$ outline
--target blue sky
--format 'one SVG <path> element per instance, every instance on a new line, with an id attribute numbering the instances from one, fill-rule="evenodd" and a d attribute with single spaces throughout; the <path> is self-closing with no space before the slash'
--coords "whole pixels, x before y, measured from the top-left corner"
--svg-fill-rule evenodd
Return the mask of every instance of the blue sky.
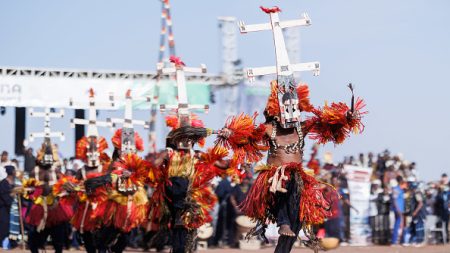
<path id="1" fill-rule="evenodd" d="M 313 26 L 302 29 L 302 61 L 321 61 L 321 74 L 318 78 L 308 74 L 303 75 L 304 80 L 310 84 L 312 101 L 317 105 L 327 101 L 349 100 L 349 93 L 345 86 L 349 81 L 355 84 L 357 94 L 365 98 L 370 114 L 365 118 L 366 130 L 362 135 L 353 137 L 346 143 L 337 147 L 325 146 L 322 150 L 332 150 L 337 160 L 344 155 L 370 151 L 378 152 L 388 148 L 395 153 L 402 153 L 406 159 L 417 162 L 420 175 L 427 180 L 436 178 L 444 171 L 449 171 L 450 109 L 450 79 L 448 74 L 450 70 L 450 2 L 445 0 L 399 0 L 395 1 L 381 0 L 374 1 L 342 0 L 267 1 L 255 0 L 171 0 L 177 53 L 190 65 L 207 64 L 211 74 L 220 70 L 219 33 L 217 27 L 217 16 L 235 16 L 249 24 L 268 21 L 268 17 L 259 10 L 260 5 L 270 6 L 278 5 L 282 8 L 281 19 L 298 18 L 302 12 L 309 12 Z M 135 0 L 131 1 L 105 0 L 50 1 L 46 0 L 31 1 L 2 0 L 0 4 L 0 65 L 108 70 L 154 70 L 158 52 L 160 21 L 160 2 L 156 0 Z M 262 66 L 274 64 L 274 54 L 270 32 L 239 36 L 239 55 L 245 66 Z M 2 128 L 0 150 L 7 149 L 12 150 L 14 127 L 12 109 L 0 119 L 0 124 Z M 70 150 L 72 144 L 63 144 L 65 150 Z M 210 121 L 211 125 L 218 127 L 218 121 Z"/>

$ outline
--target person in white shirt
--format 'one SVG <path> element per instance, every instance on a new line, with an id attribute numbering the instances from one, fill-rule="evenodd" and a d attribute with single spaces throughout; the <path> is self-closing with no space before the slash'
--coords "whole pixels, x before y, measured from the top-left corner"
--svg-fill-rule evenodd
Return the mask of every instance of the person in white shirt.
<path id="1" fill-rule="evenodd" d="M 0 162 L 0 180 L 2 180 L 7 177 L 7 174 L 5 168 L 6 165 L 10 165 L 10 162 L 8 158 L 8 153 L 7 151 L 3 151 L 1 155 Z"/>

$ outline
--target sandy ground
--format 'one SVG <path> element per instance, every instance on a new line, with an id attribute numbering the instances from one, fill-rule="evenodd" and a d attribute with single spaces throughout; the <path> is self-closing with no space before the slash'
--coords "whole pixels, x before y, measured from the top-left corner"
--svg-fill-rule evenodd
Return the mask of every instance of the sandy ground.
<path id="1" fill-rule="evenodd" d="M 407 247 L 397 246 L 387 247 L 381 246 L 359 247 L 354 247 L 350 246 L 340 247 L 336 249 L 327 252 L 334 253 L 450 253 L 450 244 L 444 246 L 442 245 L 435 246 L 435 245 L 416 248 L 417 247 Z M 274 251 L 274 247 L 268 247 L 257 251 L 245 251 L 237 249 L 209 249 L 206 251 L 198 251 L 198 253 L 206 252 L 221 253 L 236 253 L 241 252 L 266 253 L 270 253 Z M 296 248 L 291 251 L 294 252 L 302 252 L 306 253 L 310 252 L 314 252 L 305 248 Z M 11 252 L 13 253 L 30 252 L 18 249 L 10 251 L 5 251 L 0 249 L 0 252 Z M 83 251 L 70 250 L 64 252 L 78 253 L 85 252 Z M 129 249 L 125 252 L 141 252 L 143 251 Z M 47 252 L 54 252 L 50 248 Z"/>

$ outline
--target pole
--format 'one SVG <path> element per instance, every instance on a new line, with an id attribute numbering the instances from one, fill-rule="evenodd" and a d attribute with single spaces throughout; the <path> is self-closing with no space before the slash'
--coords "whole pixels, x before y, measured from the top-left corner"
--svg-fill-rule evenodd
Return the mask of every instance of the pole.
<path id="1" fill-rule="evenodd" d="M 24 225 L 22 215 L 22 206 L 21 201 L 20 194 L 17 194 L 18 204 L 18 209 L 20 226 L 22 239 L 21 245 L 22 243 L 22 250 L 25 250 L 25 242 L 24 229 Z"/>

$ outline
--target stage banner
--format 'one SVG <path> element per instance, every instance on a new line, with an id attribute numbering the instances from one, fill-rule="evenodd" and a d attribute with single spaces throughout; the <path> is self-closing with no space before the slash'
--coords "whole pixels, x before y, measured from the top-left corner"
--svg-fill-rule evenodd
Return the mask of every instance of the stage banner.
<path id="1" fill-rule="evenodd" d="M 369 223 L 369 205 L 370 189 L 371 185 L 370 181 L 372 170 L 371 168 L 361 167 L 349 165 L 345 165 L 344 170 L 347 175 L 348 186 L 350 198 L 350 203 L 352 207 L 350 210 L 350 244 L 356 246 L 364 246 L 370 244 L 370 237 L 371 229 Z"/>
<path id="2" fill-rule="evenodd" d="M 108 104 L 109 98 L 112 93 L 115 101 L 115 107 L 111 108 L 99 107 L 99 109 L 122 109 L 124 105 L 126 91 L 131 88 L 133 99 L 137 99 L 133 105 L 134 109 L 149 109 L 151 105 L 144 100 L 148 97 L 160 104 L 176 104 L 176 81 L 166 80 L 159 81 L 144 79 L 105 79 L 83 78 L 46 77 L 22 76 L 0 76 L 0 106 L 23 107 L 42 107 L 69 108 L 71 98 L 79 104 L 84 104 L 88 105 L 88 99 L 89 89 L 93 88 L 95 92 L 96 100 L 99 104 Z M 210 84 L 203 82 L 187 82 L 186 84 L 188 91 L 188 99 L 190 103 L 201 104 L 209 104 L 210 98 Z"/>

